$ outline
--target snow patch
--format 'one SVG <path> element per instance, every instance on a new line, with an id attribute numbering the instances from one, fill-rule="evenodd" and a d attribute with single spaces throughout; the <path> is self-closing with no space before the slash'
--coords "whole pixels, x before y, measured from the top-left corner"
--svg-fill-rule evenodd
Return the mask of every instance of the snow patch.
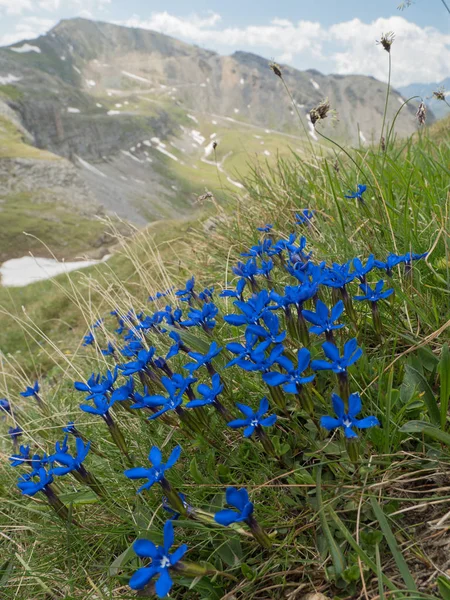
<path id="1" fill-rule="evenodd" d="M 238 108 L 234 108 L 234 112 L 235 114 L 239 113 L 239 109 Z"/>
<path id="2" fill-rule="evenodd" d="M 121 114 L 121 111 L 115 110 L 109 110 L 106 114 L 110 116 L 117 115 Z"/>
<path id="3" fill-rule="evenodd" d="M 245 81 L 242 77 L 240 80 L 240 84 L 243 85 L 245 84 Z"/>
<path id="4" fill-rule="evenodd" d="M 360 129 L 359 134 L 359 136 L 362 142 L 365 143 L 367 142 L 367 140 L 362 131 Z"/>
<path id="5" fill-rule="evenodd" d="M 199 131 L 195 130 L 191 130 L 191 136 L 198 145 L 203 145 L 203 144 L 205 141 L 205 137 L 201 135 L 201 134 Z"/>
<path id="6" fill-rule="evenodd" d="M 210 139 L 214 139 L 217 135 L 217 133 L 214 133 L 210 135 Z"/>
<path id="7" fill-rule="evenodd" d="M 8 260 L 2 264 L 0 268 L 1 282 L 4 287 L 22 287 L 38 281 L 46 280 L 58 275 L 81 269 L 104 262 L 111 256 L 107 255 L 101 260 L 90 260 L 70 262 L 61 262 L 54 259 L 25 256 L 21 258 Z"/>
<path id="8" fill-rule="evenodd" d="M 120 179 L 122 179 L 124 181 L 128 181 L 128 178 L 126 176 L 122 175 L 120 175 Z"/>
<path id="9" fill-rule="evenodd" d="M 96 82 L 93 80 L 86 80 L 86 84 L 90 87 L 94 87 L 96 86 Z"/>
<path id="10" fill-rule="evenodd" d="M 103 105 L 99 103 L 96 103 L 96 105 L 98 108 L 102 108 Z"/>
<path id="11" fill-rule="evenodd" d="M 187 114 L 187 117 L 194 121 L 196 123 L 198 123 L 198 119 L 194 116 L 190 114 Z"/>
<path id="12" fill-rule="evenodd" d="M 217 121 L 213 120 L 210 122 L 214 125 L 217 125 Z"/>
<path id="13" fill-rule="evenodd" d="M 79 68 L 75 66 L 73 66 L 74 70 L 79 74 L 81 75 L 81 72 Z"/>
<path id="14" fill-rule="evenodd" d="M 269 156 L 272 154 L 267 150 L 264 150 L 264 155 Z"/>
<path id="15" fill-rule="evenodd" d="M 91 172 L 104 178 L 108 177 L 102 172 L 94 166 L 89 163 L 81 158 L 75 154 L 75 158 L 79 161 L 81 165 Z"/>
<path id="16" fill-rule="evenodd" d="M 156 144 L 161 144 L 161 142 L 159 138 L 157 137 L 153 137 L 151 138 L 151 142 L 152 142 Z M 148 142 L 148 140 L 143 142 L 147 145 L 151 145 L 150 146 L 152 145 L 145 142 Z"/>
<path id="17" fill-rule="evenodd" d="M 122 74 L 128 77 L 137 81 L 148 83 L 151 83 L 150 80 L 149 80 L 145 78 L 126 71 L 122 71 Z"/>
<path id="18" fill-rule="evenodd" d="M 81 112 L 78 108 L 70 107 L 68 107 L 67 110 L 68 113 L 77 114 Z"/>
<path id="19" fill-rule="evenodd" d="M 311 77 L 310 81 L 313 86 L 316 90 L 320 89 L 320 85 L 313 79 Z"/>
<path id="20" fill-rule="evenodd" d="M 66 57 L 64 56 L 60 56 L 60 59 L 63 61 L 67 60 L 66 59 Z"/>
<path id="21" fill-rule="evenodd" d="M 201 82 L 200 87 L 204 87 L 202 88 L 206 87 L 206 83 L 202 83 Z"/>
<path id="22" fill-rule="evenodd" d="M 5 85 L 17 82 L 21 80 L 22 78 L 9 73 L 8 75 L 4 76 L 0 76 L 0 85 Z"/>
<path id="23" fill-rule="evenodd" d="M 397 99 L 399 103 L 403 105 L 404 101 L 404 100 L 401 96 L 397 96 Z"/>
<path id="24" fill-rule="evenodd" d="M 150 147 L 153 145 L 151 143 L 150 140 L 144 140 L 143 143 L 145 146 Z"/>
<path id="25" fill-rule="evenodd" d="M 165 151 L 165 147 L 163 144 L 159 144 L 156 148 L 157 150 L 170 158 L 178 162 L 179 161 L 178 157 L 177 157 L 166 150 Z"/>
<path id="26" fill-rule="evenodd" d="M 141 163 L 142 161 L 138 158 L 129 152 L 130 151 L 121 150 L 121 153 L 135 161 Z"/>
<path id="27" fill-rule="evenodd" d="M 311 121 L 310 114 L 308 113 L 307 112 L 306 117 L 309 129 L 309 133 L 312 138 L 316 141 L 318 141 L 318 136 L 316 135 L 315 128 L 312 122 Z"/>
<path id="28" fill-rule="evenodd" d="M 117 108 L 121 108 L 122 106 L 122 104 L 120 103 L 116 103 L 115 106 Z"/>
<path id="29" fill-rule="evenodd" d="M 10 47 L 10 51 L 11 50 L 18 53 L 25 53 L 32 52 L 41 53 L 41 49 L 39 47 L 31 45 L 27 43 L 26 43 L 19 47 Z"/>

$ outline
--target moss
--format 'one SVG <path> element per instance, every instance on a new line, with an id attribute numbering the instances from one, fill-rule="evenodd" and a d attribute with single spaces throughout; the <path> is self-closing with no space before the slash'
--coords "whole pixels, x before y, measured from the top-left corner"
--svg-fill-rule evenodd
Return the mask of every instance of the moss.
<path id="1" fill-rule="evenodd" d="M 23 97 L 23 92 L 19 88 L 15 86 L 10 84 L 0 85 L 0 95 L 14 101 L 20 101 Z"/>
<path id="2" fill-rule="evenodd" d="M 26 142 L 22 133 L 18 130 L 16 126 L 4 117 L 0 117 L 0 158 L 29 158 L 47 160 L 59 160 L 59 157 L 47 151 L 36 148 Z"/>

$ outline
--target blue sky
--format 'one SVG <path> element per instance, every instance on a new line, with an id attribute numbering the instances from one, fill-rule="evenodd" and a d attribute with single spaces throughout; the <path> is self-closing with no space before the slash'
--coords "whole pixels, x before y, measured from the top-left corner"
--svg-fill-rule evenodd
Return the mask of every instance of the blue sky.
<path id="1" fill-rule="evenodd" d="M 383 33 L 393 30 L 397 37 L 392 51 L 394 84 L 399 86 L 414 82 L 439 82 L 450 75 L 450 16 L 440 0 L 417 0 L 403 12 L 396 8 L 401 0 L 322 0 L 315 2 L 308 0 L 249 1 L 239 0 L 131 0 L 0 0 L 0 44 L 5 45 L 32 38 L 45 32 L 61 19 L 80 16 L 132 26 L 153 29 L 225 54 L 230 54 L 237 50 L 250 51 L 302 69 L 315 68 L 325 73 L 360 73 L 385 79 L 387 56 L 375 42 Z"/>

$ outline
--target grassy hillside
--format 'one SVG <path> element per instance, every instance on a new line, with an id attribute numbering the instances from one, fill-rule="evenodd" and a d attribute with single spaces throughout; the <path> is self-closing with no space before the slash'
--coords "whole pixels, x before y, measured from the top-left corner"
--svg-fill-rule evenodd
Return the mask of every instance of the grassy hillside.
<path id="1" fill-rule="evenodd" d="M 146 456 L 153 445 L 161 447 L 165 461 L 178 442 L 183 453 L 165 477 L 193 508 L 174 521 L 176 545 L 188 543 L 187 563 L 171 569 L 173 598 L 294 598 L 315 590 L 336 598 L 445 599 L 448 590 L 446 540 L 450 457 L 448 351 L 449 306 L 448 193 L 450 145 L 425 135 L 379 153 L 377 149 L 349 150 L 336 156 L 284 156 L 271 165 L 255 165 L 228 211 L 213 203 L 214 219 L 152 226 L 127 243 L 111 262 L 86 272 L 17 290 L 2 290 L 2 304 L 14 310 L 13 330 L 4 313 L 0 322 L 1 345 L 12 353 L 2 358 L 2 391 L 13 407 L 2 426 L 1 519 L 4 535 L 0 540 L 2 593 L 5 598 L 135 598 L 127 583 L 136 569 L 146 563 L 136 557 L 131 545 L 138 538 L 161 544 L 163 524 L 171 514 L 163 510 L 160 485 L 136 495 L 137 485 L 123 474 L 126 467 L 150 467 Z M 164 357 L 175 340 L 168 335 L 175 328 L 183 342 L 172 359 L 143 368 L 134 378 L 135 392 L 150 395 L 157 404 L 167 393 L 162 375 L 187 374 L 186 363 L 201 359 L 214 340 L 223 351 L 193 372 L 198 382 L 178 397 L 183 407 L 151 421 L 152 409 L 129 409 L 140 398 L 136 393 L 109 409 L 109 427 L 99 416 L 80 411 L 79 404 L 94 406 L 72 383 L 137 360 L 136 356 L 102 355 L 109 342 L 123 350 L 129 332 Z M 83 465 L 97 479 L 55 473 L 54 491 L 63 504 L 55 517 L 44 493 L 22 497 L 15 487 L 18 473 L 28 472 L 25 465 L 13 469 L 6 464 L 11 448 L 7 427 L 20 424 L 33 454 L 51 453 L 66 421 L 75 421 L 78 432 L 95 443 Z M 324 361 L 324 333 L 307 335 L 295 309 L 276 309 L 276 302 L 292 293 L 305 293 L 322 271 L 321 260 L 330 268 L 356 258 L 363 262 L 320 283 L 317 293 L 329 309 L 343 296 L 346 307 L 332 336 L 340 350 L 351 339 L 363 350 L 344 376 L 317 367 L 295 374 L 288 365 L 309 350 L 312 359 Z M 225 386 L 217 397 L 235 419 L 241 416 L 236 401 L 257 409 L 262 396 L 269 398 L 269 413 L 279 417 L 259 438 L 243 439 L 242 430 L 227 427 L 212 404 L 200 410 L 185 407 L 192 397 L 201 398 L 216 371 Z M 366 278 L 371 287 L 382 278 L 394 293 L 374 306 L 368 300 L 351 302 L 339 289 L 344 284 L 350 298 L 364 293 L 349 272 L 364 268 L 371 254 L 383 262 L 390 253 L 405 257 L 393 270 L 368 265 Z M 226 528 L 211 516 L 224 507 L 226 486 L 248 489 L 258 522 L 270 539 L 248 519 Z M 257 345 L 268 335 L 268 343 L 233 368 L 223 368 L 233 357 L 237 346 L 225 347 L 231 342 L 244 344 L 244 327 L 226 315 L 254 314 L 259 327 Z M 233 290 L 238 280 L 231 267 L 249 259 L 241 254 L 255 254 L 258 268 L 268 268 L 271 275 L 251 277 L 242 293 L 247 307 L 219 295 L 224 288 Z M 190 309 L 206 310 L 217 306 L 216 326 L 172 326 L 165 306 L 181 307 L 184 321 L 195 318 Z M 341 422 L 352 423 L 359 440 L 346 438 L 343 431 L 328 432 L 332 393 L 339 393 L 348 407 Z M 191 306 L 174 294 L 195 273 L 196 281 Z M 272 328 L 264 307 L 264 290 L 277 292 L 269 304 L 278 321 Z M 18 393 L 39 377 L 39 400 Z M 367 186 L 361 201 L 344 196 L 362 182 Z M 214 286 L 213 305 L 197 296 L 205 286 Z M 310 223 L 295 223 L 303 208 L 315 211 Z M 293 390 L 285 384 L 300 376 L 316 376 Z M 166 315 L 156 328 L 144 320 L 160 310 Z M 278 364 L 268 355 L 282 343 L 284 360 Z M 347 396 L 349 392 L 361 394 L 361 414 Z M 276 387 L 268 384 L 267 370 L 285 382 Z M 186 511 L 165 487 L 170 502 L 181 514 Z M 303 297 L 305 310 L 315 311 L 312 295 Z M 409 252 L 428 255 L 409 264 L 405 254 Z M 153 303 L 147 298 L 170 288 L 169 294 Z M 259 309 L 252 308 L 252 289 L 260 297 Z M 81 342 L 90 329 L 94 342 L 84 347 Z M 152 586 L 138 593 L 138 597 L 154 597 Z M 183 344 L 201 355 L 186 358 Z M 114 311 L 125 321 L 120 333 Z M 305 270 L 309 259 L 319 270 Z M 115 388 L 127 381 L 120 373 Z M 269 223 L 267 234 L 256 229 Z M 276 242 L 281 253 L 271 253 Z"/>

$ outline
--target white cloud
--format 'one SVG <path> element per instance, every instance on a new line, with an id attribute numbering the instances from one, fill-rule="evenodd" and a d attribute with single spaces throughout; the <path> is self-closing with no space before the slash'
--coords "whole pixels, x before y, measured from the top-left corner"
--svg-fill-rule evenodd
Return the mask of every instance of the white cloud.
<path id="1" fill-rule="evenodd" d="M 33 10 L 33 4 L 31 0 L 0 0 L 0 9 L 4 9 L 8 15 L 17 15 L 22 14 L 23 11 L 28 10 Z"/>
<path id="2" fill-rule="evenodd" d="M 57 23 L 52 19 L 36 17 L 25 17 L 16 25 L 15 30 L 0 37 L 0 46 L 6 46 L 25 39 L 34 39 L 40 35 L 43 34 L 53 27 Z"/>
<path id="3" fill-rule="evenodd" d="M 286 19 L 273 19 L 269 24 L 243 27 L 220 27 L 221 16 L 216 13 L 210 13 L 204 18 L 194 15 L 187 17 L 179 17 L 166 12 L 152 13 L 149 19 L 141 19 L 136 15 L 121 24 L 129 26 L 147 28 L 215 48 L 254 49 L 281 62 L 297 63 L 301 60 L 303 66 L 315 66 L 330 72 L 345 74 L 359 73 L 373 76 L 381 80 L 387 80 L 387 53 L 375 42 L 382 34 L 393 30 L 396 34 L 396 39 L 392 48 L 393 72 L 392 82 L 398 87 L 413 82 L 437 82 L 448 76 L 450 60 L 450 36 L 432 27 L 421 27 L 400 16 L 376 20 L 370 23 L 364 23 L 358 19 L 323 27 L 319 22 L 303 21 L 293 22 Z"/>

